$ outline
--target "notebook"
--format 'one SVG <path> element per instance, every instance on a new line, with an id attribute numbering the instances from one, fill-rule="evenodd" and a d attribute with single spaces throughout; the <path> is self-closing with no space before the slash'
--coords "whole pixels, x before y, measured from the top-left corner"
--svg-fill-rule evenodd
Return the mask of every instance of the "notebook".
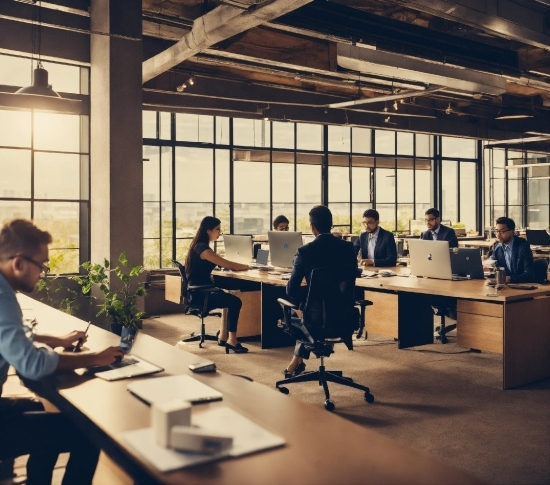
<path id="1" fill-rule="evenodd" d="M 126 354 L 123 359 L 106 366 L 96 366 L 88 367 L 87 370 L 95 375 L 95 376 L 108 381 L 113 381 L 161 372 L 165 369 L 129 353 L 130 352 L 137 334 L 129 334 L 125 336 L 121 336 L 119 347 L 123 348 Z"/>
<path id="2" fill-rule="evenodd" d="M 127 389 L 145 402 L 150 403 L 164 401 L 168 400 L 179 399 L 193 403 L 201 403 L 221 400 L 223 397 L 220 392 L 187 375 L 172 376 L 160 377 L 153 379 L 140 380 L 131 382 L 127 384 Z"/>

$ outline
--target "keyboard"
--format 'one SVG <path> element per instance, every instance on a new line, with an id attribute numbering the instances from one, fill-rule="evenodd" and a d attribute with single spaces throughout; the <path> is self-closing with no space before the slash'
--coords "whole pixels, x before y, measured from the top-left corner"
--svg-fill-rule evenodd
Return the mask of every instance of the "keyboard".
<path id="1" fill-rule="evenodd" d="M 274 270 L 274 267 L 272 266 L 265 265 L 254 263 L 252 263 L 248 265 L 250 269 L 256 269 L 270 271 Z"/>
<path id="2" fill-rule="evenodd" d="M 469 280 L 470 278 L 466 276 L 452 275 L 452 281 L 460 281 Z"/>
<path id="3" fill-rule="evenodd" d="M 112 364 L 104 366 L 95 366 L 89 369 L 95 372 L 102 372 L 121 368 L 139 363 L 140 361 L 131 357 L 124 357 L 121 361 L 112 363 Z"/>

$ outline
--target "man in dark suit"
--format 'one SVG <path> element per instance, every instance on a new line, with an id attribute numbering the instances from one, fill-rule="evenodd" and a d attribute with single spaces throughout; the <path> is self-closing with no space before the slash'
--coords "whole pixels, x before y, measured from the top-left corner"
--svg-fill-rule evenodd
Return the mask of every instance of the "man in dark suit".
<path id="1" fill-rule="evenodd" d="M 313 241 L 298 249 L 294 260 L 292 272 L 286 288 L 287 295 L 294 304 L 302 304 L 306 298 L 312 270 L 316 268 L 335 265 L 356 265 L 357 263 L 352 243 L 345 241 L 334 236 L 330 233 L 332 226 L 332 214 L 326 206 L 314 206 L 309 213 L 311 231 L 315 237 Z M 297 375 L 305 370 L 303 359 L 309 357 L 309 352 L 302 348 L 301 342 L 297 342 L 293 358 L 284 372 L 285 376 Z M 302 286 L 302 281 L 305 276 L 307 287 Z"/>
<path id="2" fill-rule="evenodd" d="M 425 213 L 425 220 L 428 230 L 421 234 L 421 239 L 427 240 L 448 241 L 450 248 L 458 248 L 458 241 L 454 229 L 441 224 L 440 211 L 434 208 L 430 208 Z"/>
<path id="3" fill-rule="evenodd" d="M 518 283 L 535 282 L 535 277 L 532 252 L 529 243 L 524 239 L 514 235 L 515 226 L 515 222 L 511 219 L 507 217 L 501 217 L 497 219 L 495 233 L 498 241 L 493 252 L 492 259 L 496 260 L 499 267 L 505 268 L 506 274 L 506 282 Z"/>
<path id="4" fill-rule="evenodd" d="M 387 267 L 396 265 L 397 257 L 397 250 L 394 236 L 391 232 L 387 231 L 379 226 L 379 212 L 373 209 L 368 209 L 363 214 L 363 221 L 362 223 L 365 228 L 365 232 L 361 234 L 354 244 L 354 250 L 357 255 L 360 250 L 359 265 L 368 266 Z"/>

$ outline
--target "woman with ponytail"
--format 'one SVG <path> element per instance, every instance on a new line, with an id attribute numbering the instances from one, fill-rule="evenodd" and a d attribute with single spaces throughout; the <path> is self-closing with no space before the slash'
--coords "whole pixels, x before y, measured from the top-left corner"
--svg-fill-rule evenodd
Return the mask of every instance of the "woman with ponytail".
<path id="1" fill-rule="evenodd" d="M 205 285 L 212 284 L 211 271 L 217 266 L 235 271 L 243 271 L 248 269 L 247 265 L 227 260 L 218 255 L 210 248 L 209 244 L 216 241 L 221 236 L 221 221 L 214 217 L 208 216 L 203 218 L 199 228 L 190 246 L 185 265 L 186 275 L 189 285 Z M 219 345 L 225 345 L 226 352 L 244 353 L 249 350 L 238 343 L 236 335 L 239 315 L 242 303 L 238 297 L 220 289 L 209 295 L 208 305 L 209 309 L 220 308 L 227 308 L 227 319 L 228 337 L 226 342 L 219 341 Z M 193 304 L 201 304 L 194 299 L 201 298 L 200 292 L 195 292 Z"/>

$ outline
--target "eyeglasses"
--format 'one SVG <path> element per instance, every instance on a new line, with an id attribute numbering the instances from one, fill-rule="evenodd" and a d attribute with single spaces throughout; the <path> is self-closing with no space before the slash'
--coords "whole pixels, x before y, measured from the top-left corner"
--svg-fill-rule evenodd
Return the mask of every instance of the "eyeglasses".
<path id="1" fill-rule="evenodd" d="M 493 228 L 493 232 L 496 234 L 503 234 L 507 232 L 512 231 L 511 229 L 500 230 L 494 229 Z"/>
<path id="2" fill-rule="evenodd" d="M 8 258 L 9 259 L 13 259 L 18 256 L 27 261 L 33 264 L 38 267 L 41 271 L 41 275 L 45 276 L 51 271 L 50 267 L 43 263 L 40 263 L 36 261 L 32 258 L 28 256 L 21 254 L 17 254 Z"/>
<path id="3" fill-rule="evenodd" d="M 368 222 L 364 221 L 362 223 L 363 226 L 372 226 L 376 225 L 377 221 Z"/>
<path id="4" fill-rule="evenodd" d="M 437 218 L 432 218 L 428 219 L 425 219 L 425 222 L 428 223 L 434 222 Z"/>

